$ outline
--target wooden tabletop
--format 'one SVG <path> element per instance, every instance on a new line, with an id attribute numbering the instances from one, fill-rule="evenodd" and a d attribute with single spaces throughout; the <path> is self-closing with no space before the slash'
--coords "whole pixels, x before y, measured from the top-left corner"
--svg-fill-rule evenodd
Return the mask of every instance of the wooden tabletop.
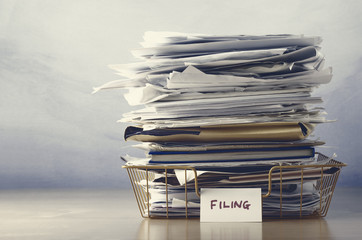
<path id="1" fill-rule="evenodd" d="M 81 190 L 77 189 L 69 190 L 0 190 L 0 239 L 45 239 L 49 240 L 56 239 L 126 239 L 155 239 L 159 240 L 166 239 L 310 239 L 361 239 L 362 233 L 362 207 L 360 203 L 362 198 L 362 188 L 345 188 L 337 186 L 332 201 L 328 214 L 325 218 L 273 220 L 265 220 L 261 223 L 200 223 L 199 219 L 172 219 L 168 220 L 156 219 L 143 219 L 140 214 L 131 189 L 103 190 Z"/>

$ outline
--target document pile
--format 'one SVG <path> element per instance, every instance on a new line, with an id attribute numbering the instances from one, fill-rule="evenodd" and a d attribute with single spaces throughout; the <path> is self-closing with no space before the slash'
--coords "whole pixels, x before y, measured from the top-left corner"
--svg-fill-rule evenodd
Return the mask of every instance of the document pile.
<path id="1" fill-rule="evenodd" d="M 325 143 L 309 137 L 316 124 L 326 122 L 323 109 L 319 104 L 323 102 L 320 97 L 312 96 L 312 90 L 322 84 L 328 83 L 332 76 L 331 68 L 323 68 L 324 57 L 320 50 L 321 38 L 295 35 L 272 35 L 258 36 L 236 35 L 222 36 L 160 32 L 146 32 L 144 36 L 143 48 L 134 50 L 133 54 L 144 61 L 135 63 L 110 66 L 119 74 L 127 78 L 107 83 L 94 89 L 125 88 L 129 91 L 124 95 L 130 106 L 141 105 L 140 109 L 125 114 L 121 121 L 134 123 L 125 130 L 125 139 L 139 141 L 138 147 L 146 151 L 148 155 L 143 159 L 127 156 L 123 157 L 127 165 L 145 165 L 190 166 L 197 169 L 198 187 L 259 187 L 265 193 L 267 189 L 268 173 L 271 167 L 283 165 L 323 164 L 328 161 L 316 161 L 314 147 Z M 167 170 L 167 179 L 164 171 L 152 170 L 155 175 L 154 181 L 142 180 L 136 183 L 149 187 L 150 194 L 149 211 L 154 216 L 181 216 L 185 214 L 185 184 L 187 184 L 187 203 L 189 216 L 198 216 L 200 204 L 194 188 L 195 175 L 192 171 L 178 170 Z M 283 215 L 299 214 L 300 206 L 300 188 L 303 188 L 303 215 L 309 215 L 318 208 L 319 194 L 315 187 L 315 181 L 320 175 L 320 171 L 304 171 L 305 183 L 300 185 L 300 170 L 292 169 L 283 174 L 283 188 L 274 187 L 270 197 L 263 200 L 263 215 L 279 214 L 281 190 L 283 202 Z M 279 182 L 279 172 L 272 176 L 272 182 Z M 332 174 L 334 170 L 326 167 L 323 174 Z"/>

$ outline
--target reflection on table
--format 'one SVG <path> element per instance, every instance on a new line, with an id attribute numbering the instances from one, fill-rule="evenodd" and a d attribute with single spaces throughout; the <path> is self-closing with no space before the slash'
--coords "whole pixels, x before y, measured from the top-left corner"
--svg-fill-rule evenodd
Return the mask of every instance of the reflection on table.
<path id="1" fill-rule="evenodd" d="M 294 237 L 302 239 L 322 239 L 331 237 L 327 222 L 322 218 L 298 219 L 269 219 L 265 220 L 261 223 L 201 223 L 197 217 L 196 219 L 144 219 L 140 225 L 137 238 L 139 239 L 154 240 L 172 239 L 173 238 L 189 240 L 190 239 L 275 239 L 290 239 Z"/>

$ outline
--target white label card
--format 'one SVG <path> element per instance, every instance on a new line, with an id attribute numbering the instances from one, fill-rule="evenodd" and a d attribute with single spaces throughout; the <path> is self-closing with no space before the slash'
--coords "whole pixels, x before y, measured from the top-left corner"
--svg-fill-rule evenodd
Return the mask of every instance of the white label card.
<path id="1" fill-rule="evenodd" d="M 262 203 L 261 188 L 202 188 L 201 193 L 200 222 L 262 222 Z"/>

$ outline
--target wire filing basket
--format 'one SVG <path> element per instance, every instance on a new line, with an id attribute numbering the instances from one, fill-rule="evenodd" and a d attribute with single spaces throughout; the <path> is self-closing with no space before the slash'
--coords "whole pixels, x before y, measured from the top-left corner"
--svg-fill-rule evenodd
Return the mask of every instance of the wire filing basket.
<path id="1" fill-rule="evenodd" d="M 273 216 L 273 218 L 301 217 L 322 217 L 326 216 L 328 211 L 335 187 L 342 167 L 347 165 L 343 163 L 330 158 L 318 152 L 317 164 L 309 165 L 298 165 L 274 166 L 270 169 L 266 179 L 267 185 L 267 193 L 262 195 L 262 200 L 270 197 L 273 187 L 278 186 L 280 193 L 279 199 L 280 209 L 279 213 Z M 184 170 L 186 179 L 188 170 L 194 173 L 194 182 L 189 184 L 185 181 L 184 191 L 185 197 L 185 207 L 184 218 L 189 218 L 188 195 L 188 189 L 192 188 L 199 198 L 200 194 L 197 173 L 195 167 L 183 166 L 178 166 L 159 165 L 155 166 L 122 166 L 127 170 L 139 209 L 142 217 L 157 218 L 170 218 L 175 216 L 169 216 L 168 193 L 168 185 L 167 181 L 169 172 L 173 170 Z M 299 214 L 291 216 L 289 215 L 284 215 L 282 210 L 283 204 L 283 182 L 286 182 L 288 170 L 298 171 L 301 177 L 297 177 L 301 184 L 299 206 Z M 165 186 L 166 212 L 165 216 L 153 215 L 150 209 L 150 184 L 155 178 L 155 170 L 159 173 L 162 172 L 165 176 Z M 306 215 L 302 213 L 303 205 L 303 183 L 308 176 L 307 173 L 311 171 L 318 172 L 318 176 L 315 187 L 319 194 L 319 208 L 311 214 Z M 337 169 L 331 174 L 324 174 L 324 170 L 332 168 Z M 326 164 L 322 164 L 318 165 L 318 161 L 329 160 Z M 146 182 L 145 187 L 137 183 L 143 180 Z"/>

